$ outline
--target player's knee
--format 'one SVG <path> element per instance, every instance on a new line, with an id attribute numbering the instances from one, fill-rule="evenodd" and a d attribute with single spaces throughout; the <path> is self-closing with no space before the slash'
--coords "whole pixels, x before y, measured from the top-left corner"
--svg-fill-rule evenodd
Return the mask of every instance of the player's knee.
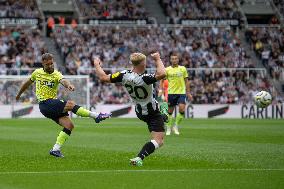
<path id="1" fill-rule="evenodd" d="M 65 125 L 65 128 L 69 129 L 71 132 L 74 128 L 74 124 L 73 123 L 69 123 Z"/>
<path id="2" fill-rule="evenodd" d="M 67 103 L 67 105 L 71 107 L 71 106 L 74 107 L 75 106 L 75 102 L 71 100 L 68 100 Z"/>
<path id="3" fill-rule="evenodd" d="M 156 139 L 150 141 L 154 144 L 154 145 L 156 149 L 160 147 L 164 144 L 164 142 L 163 138 L 154 138 Z"/>
<path id="4" fill-rule="evenodd" d="M 72 101 L 68 100 L 65 106 L 65 110 L 70 111 L 72 110 L 75 105 L 76 105 L 74 101 Z"/>
<path id="5" fill-rule="evenodd" d="M 163 139 L 159 139 L 157 142 L 159 145 L 159 147 L 163 146 L 164 142 L 164 140 Z"/>

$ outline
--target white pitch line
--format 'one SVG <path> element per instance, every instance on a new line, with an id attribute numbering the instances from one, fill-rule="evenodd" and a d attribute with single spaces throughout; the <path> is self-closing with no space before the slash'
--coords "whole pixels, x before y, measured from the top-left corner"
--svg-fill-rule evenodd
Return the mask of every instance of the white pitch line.
<path id="1" fill-rule="evenodd" d="M 244 169 L 233 169 L 230 168 L 226 169 L 178 169 L 174 170 L 176 169 L 154 170 L 147 170 L 143 169 L 139 170 L 140 169 L 132 170 L 95 170 L 75 171 L 70 170 L 64 171 L 33 171 L 21 172 L 23 171 L 15 172 L 0 172 L 0 175 L 19 174 L 53 174 L 72 173 L 116 173 L 135 172 L 193 172 L 212 171 L 284 171 L 284 167 L 283 169 L 248 169 L 250 168 Z"/>

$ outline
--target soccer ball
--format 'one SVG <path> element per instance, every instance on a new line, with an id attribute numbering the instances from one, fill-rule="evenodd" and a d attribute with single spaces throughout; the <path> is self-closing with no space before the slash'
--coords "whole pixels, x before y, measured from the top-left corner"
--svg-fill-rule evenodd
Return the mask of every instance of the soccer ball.
<path id="1" fill-rule="evenodd" d="M 269 92 L 263 91 L 261 91 L 257 93 L 254 97 L 255 103 L 258 106 L 256 107 L 265 108 L 272 103 L 272 97 Z"/>

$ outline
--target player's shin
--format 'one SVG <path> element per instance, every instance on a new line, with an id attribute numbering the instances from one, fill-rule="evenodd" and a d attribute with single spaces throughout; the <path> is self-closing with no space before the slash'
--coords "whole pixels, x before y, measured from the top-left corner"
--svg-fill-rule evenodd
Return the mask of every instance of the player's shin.
<path id="1" fill-rule="evenodd" d="M 176 118 L 175 125 L 179 125 L 184 118 L 185 117 L 184 112 L 179 112 Z"/>
<path id="2" fill-rule="evenodd" d="M 170 128 L 171 128 L 173 124 L 174 120 L 173 115 L 173 113 L 169 113 L 168 119 L 168 123 L 165 125 Z"/>
<path id="3" fill-rule="evenodd" d="M 88 117 L 95 118 L 100 114 L 96 112 L 92 112 L 84 108 L 79 106 L 80 105 L 75 105 L 73 109 L 72 108 L 72 112 L 79 116 L 84 117 Z"/>
<path id="4" fill-rule="evenodd" d="M 138 157 L 140 157 L 143 161 L 143 159 L 151 154 L 156 150 L 154 149 L 158 149 L 159 148 L 159 144 L 154 140 L 150 140 L 152 141 L 146 143 L 141 150 L 138 155 Z"/>
<path id="5" fill-rule="evenodd" d="M 56 143 L 53 148 L 54 151 L 59 151 L 61 147 L 69 137 L 71 134 L 71 130 L 70 130 L 66 128 L 64 128 L 59 134 L 57 138 Z"/>

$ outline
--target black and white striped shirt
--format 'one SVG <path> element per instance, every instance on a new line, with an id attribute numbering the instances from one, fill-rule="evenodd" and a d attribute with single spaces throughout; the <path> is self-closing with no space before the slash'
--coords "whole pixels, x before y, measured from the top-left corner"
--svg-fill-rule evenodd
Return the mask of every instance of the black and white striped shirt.
<path id="1" fill-rule="evenodd" d="M 138 74 L 129 70 L 126 70 L 112 74 L 111 75 L 110 79 L 112 83 L 114 83 L 121 82 L 127 90 L 132 100 L 135 104 L 135 110 L 137 114 L 144 115 L 148 115 L 157 110 L 157 102 L 155 98 L 154 97 L 153 91 L 154 89 L 153 84 L 157 81 L 154 74 Z"/>

